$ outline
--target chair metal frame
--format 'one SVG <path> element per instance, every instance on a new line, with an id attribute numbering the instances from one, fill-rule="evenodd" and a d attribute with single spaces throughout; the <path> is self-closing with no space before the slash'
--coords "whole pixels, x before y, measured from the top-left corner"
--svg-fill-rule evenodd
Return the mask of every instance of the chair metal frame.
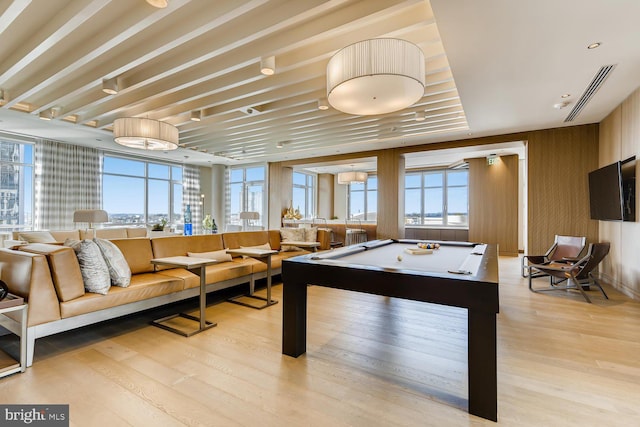
<path id="1" fill-rule="evenodd" d="M 548 263 L 548 262 L 567 258 L 577 259 L 584 249 L 586 242 L 586 237 L 555 235 L 554 243 L 544 255 L 524 255 L 521 260 L 521 273 L 522 277 L 527 277 L 533 275 L 533 277 L 542 277 L 547 275 L 540 272 L 532 271 L 532 265 Z"/>
<path id="2" fill-rule="evenodd" d="M 533 292 L 542 292 L 564 290 L 578 290 L 589 304 L 591 300 L 585 292 L 592 285 L 597 287 L 606 299 L 609 299 L 606 293 L 598 281 L 593 274 L 593 271 L 607 255 L 609 253 L 610 243 L 590 243 L 586 256 L 579 259 L 569 259 L 552 261 L 542 264 L 535 264 L 531 266 L 545 274 L 550 276 L 550 286 L 546 288 L 533 288 L 532 278 L 536 277 L 530 273 L 528 277 L 529 289 Z M 554 282 L 552 278 L 558 278 L 566 281 L 565 286 L 559 286 L 559 282 Z"/>

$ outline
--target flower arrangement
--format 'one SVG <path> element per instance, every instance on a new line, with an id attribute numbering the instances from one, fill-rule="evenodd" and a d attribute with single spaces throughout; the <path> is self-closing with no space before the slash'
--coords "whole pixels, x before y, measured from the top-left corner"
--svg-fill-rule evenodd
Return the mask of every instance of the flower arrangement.
<path id="1" fill-rule="evenodd" d="M 217 231 L 217 226 L 214 219 L 212 218 L 210 214 L 207 214 L 204 218 L 202 223 L 203 225 L 204 230 L 208 231 L 209 232 L 216 233 Z"/>

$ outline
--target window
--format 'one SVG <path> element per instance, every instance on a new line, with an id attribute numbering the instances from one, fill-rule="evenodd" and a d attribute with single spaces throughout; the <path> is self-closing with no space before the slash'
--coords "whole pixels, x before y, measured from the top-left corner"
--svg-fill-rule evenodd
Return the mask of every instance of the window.
<path id="1" fill-rule="evenodd" d="M 0 227 L 11 229 L 29 228 L 33 226 L 33 194 L 34 168 L 33 145 L 2 140 L 0 144 Z"/>
<path id="2" fill-rule="evenodd" d="M 158 224 L 164 217 L 170 223 L 182 223 L 182 167 L 168 164 L 155 163 L 138 160 L 104 155 L 103 161 L 102 190 L 102 205 L 109 215 L 109 222 L 113 224 Z"/>
<path id="3" fill-rule="evenodd" d="M 264 204 L 264 194 L 266 169 L 263 165 L 243 168 L 232 168 L 229 172 L 229 201 L 227 209 L 229 213 L 227 224 L 236 225 L 243 225 L 243 221 L 240 218 L 240 212 L 258 212 L 260 216 L 258 220 L 252 220 L 250 225 L 261 226 L 264 216 L 263 208 Z"/>
<path id="4" fill-rule="evenodd" d="M 432 170 L 431 171 L 409 172 L 405 174 L 405 225 L 450 226 L 468 226 L 468 170 Z"/>
<path id="5" fill-rule="evenodd" d="M 348 218 L 366 221 L 377 221 L 377 176 L 373 175 L 369 175 L 365 183 L 355 183 L 349 184 L 348 193 Z"/>
<path id="6" fill-rule="evenodd" d="M 313 175 L 299 172 L 293 172 L 293 183 L 292 206 L 296 209 L 298 209 L 303 218 L 309 219 L 313 217 L 315 212 L 315 176 Z"/>

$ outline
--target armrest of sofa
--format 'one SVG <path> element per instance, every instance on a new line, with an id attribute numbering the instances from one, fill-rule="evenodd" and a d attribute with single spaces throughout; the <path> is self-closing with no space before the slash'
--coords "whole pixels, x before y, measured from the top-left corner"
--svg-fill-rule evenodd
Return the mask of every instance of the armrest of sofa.
<path id="1" fill-rule="evenodd" d="M 319 242 L 320 243 L 319 250 L 327 250 L 331 248 L 331 229 L 322 228 L 318 228 L 317 235 L 317 242 Z"/>
<path id="2" fill-rule="evenodd" d="M 46 257 L 42 255 L 7 249 L 0 249 L 0 268 L 2 280 L 7 284 L 10 292 L 24 298 L 28 303 L 28 326 L 31 326 L 60 319 L 60 313 L 59 302 L 55 291 Z"/>
<path id="3" fill-rule="evenodd" d="M 3 247 L 6 248 L 12 248 L 28 244 L 28 242 L 21 240 L 9 239 L 5 239 L 3 242 Z"/>

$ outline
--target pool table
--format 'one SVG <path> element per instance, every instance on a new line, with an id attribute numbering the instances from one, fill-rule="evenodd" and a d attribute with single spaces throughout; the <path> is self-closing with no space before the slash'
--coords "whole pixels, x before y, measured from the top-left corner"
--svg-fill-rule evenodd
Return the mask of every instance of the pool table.
<path id="1" fill-rule="evenodd" d="M 497 245 L 486 245 L 463 242 L 437 242 L 441 245 L 431 253 L 419 253 L 418 240 L 392 239 L 373 241 L 334 250 L 286 259 L 282 261 L 283 305 L 282 353 L 295 358 L 306 352 L 307 300 L 307 284 L 315 285 L 466 308 L 468 312 L 468 409 L 469 413 L 497 422 L 497 410 L 496 315 L 499 311 L 498 288 L 498 266 Z"/>

